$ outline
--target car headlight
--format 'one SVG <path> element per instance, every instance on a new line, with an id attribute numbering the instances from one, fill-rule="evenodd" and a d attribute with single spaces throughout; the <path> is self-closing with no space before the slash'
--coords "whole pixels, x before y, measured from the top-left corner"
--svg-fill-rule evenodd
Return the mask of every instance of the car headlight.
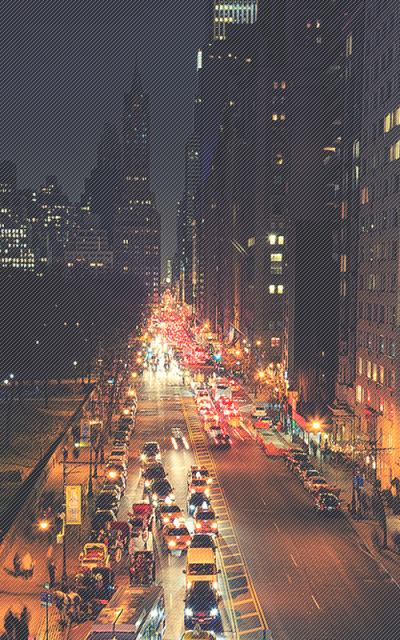
<path id="1" fill-rule="evenodd" d="M 149 480 L 145 480 L 145 486 L 148 487 L 150 486 L 150 481 Z"/>
<path id="2" fill-rule="evenodd" d="M 206 496 L 209 496 L 210 494 L 210 489 L 208 488 L 206 488 L 204 492 Z"/>
<path id="3" fill-rule="evenodd" d="M 189 546 L 191 542 L 189 539 L 187 542 L 186 540 L 186 545 Z"/>
<path id="4" fill-rule="evenodd" d="M 163 517 L 163 522 L 164 524 L 168 524 L 169 520 L 168 516 L 167 518 L 166 516 L 164 519 Z"/>
<path id="5" fill-rule="evenodd" d="M 212 527 L 213 529 L 217 529 L 217 524 L 215 521 L 213 524 L 212 522 Z"/>
<path id="6" fill-rule="evenodd" d="M 185 614 L 188 618 L 189 617 L 193 616 L 193 610 L 189 608 L 185 608 Z"/>
<path id="7" fill-rule="evenodd" d="M 218 587 L 218 582 L 216 581 L 215 580 L 212 584 L 214 589 L 217 589 Z"/>
<path id="8" fill-rule="evenodd" d="M 207 484 L 211 484 L 212 483 L 212 479 L 210 478 L 208 479 L 207 480 Z"/>
<path id="9" fill-rule="evenodd" d="M 195 527 L 197 528 L 195 529 L 200 529 L 201 527 L 201 523 L 196 522 Z"/>
<path id="10" fill-rule="evenodd" d="M 215 607 L 210 610 L 210 615 L 213 616 L 217 616 L 218 614 L 219 613 L 217 608 Z"/>
<path id="11" fill-rule="evenodd" d="M 192 584 L 191 580 L 190 582 L 189 580 L 186 585 L 186 588 L 189 589 L 191 588 Z"/>
<path id="12" fill-rule="evenodd" d="M 192 495 L 195 493 L 195 489 L 193 487 L 190 492 Z"/>
<path id="13" fill-rule="evenodd" d="M 154 500 L 157 500 L 157 496 L 158 497 L 156 493 L 155 492 L 152 496 L 153 501 Z"/>
<path id="14" fill-rule="evenodd" d="M 141 454 L 140 458 L 141 456 L 141 460 L 145 460 L 146 457 L 145 454 Z"/>
<path id="15" fill-rule="evenodd" d="M 176 546 L 176 542 L 172 540 L 170 542 L 169 540 L 168 546 L 170 547 L 174 547 Z"/>

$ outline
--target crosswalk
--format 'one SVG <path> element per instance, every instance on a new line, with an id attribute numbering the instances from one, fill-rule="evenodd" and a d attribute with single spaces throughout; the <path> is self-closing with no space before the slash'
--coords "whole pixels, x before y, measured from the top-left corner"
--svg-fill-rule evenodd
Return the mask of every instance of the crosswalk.
<path id="1" fill-rule="evenodd" d="M 241 552 L 224 491 L 219 482 L 215 463 L 211 454 L 203 428 L 195 410 L 195 406 L 192 397 L 182 397 L 181 401 L 196 463 L 207 468 L 213 479 L 210 498 L 214 509 L 218 517 L 219 537 L 219 560 L 228 600 L 226 604 L 234 634 L 237 640 L 243 637 L 249 640 L 271 638 L 270 633 L 243 556 Z"/>

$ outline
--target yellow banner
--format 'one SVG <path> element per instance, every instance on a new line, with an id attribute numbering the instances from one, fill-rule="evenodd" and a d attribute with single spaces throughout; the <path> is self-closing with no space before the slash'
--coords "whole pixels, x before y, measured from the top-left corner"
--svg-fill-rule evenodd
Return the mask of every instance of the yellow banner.
<path id="1" fill-rule="evenodd" d="M 81 525 L 81 485 L 66 485 L 66 525 Z"/>

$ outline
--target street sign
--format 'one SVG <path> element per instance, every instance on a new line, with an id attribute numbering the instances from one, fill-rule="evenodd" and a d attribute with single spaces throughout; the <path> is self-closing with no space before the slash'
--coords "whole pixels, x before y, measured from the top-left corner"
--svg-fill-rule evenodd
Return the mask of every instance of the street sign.
<path id="1" fill-rule="evenodd" d="M 50 589 L 50 585 L 49 582 L 45 582 L 43 586 L 44 586 L 44 589 L 48 591 Z"/>
<path id="2" fill-rule="evenodd" d="M 66 518 L 65 523 L 68 525 L 81 525 L 81 485 L 68 485 L 65 487 L 66 507 Z"/>
<path id="3" fill-rule="evenodd" d="M 363 487 L 364 483 L 364 480 L 363 475 L 354 475 L 354 486 L 357 487 Z"/>
<path id="4" fill-rule="evenodd" d="M 41 592 L 41 608 L 45 608 L 48 606 L 52 606 L 52 594 L 47 592 Z"/>

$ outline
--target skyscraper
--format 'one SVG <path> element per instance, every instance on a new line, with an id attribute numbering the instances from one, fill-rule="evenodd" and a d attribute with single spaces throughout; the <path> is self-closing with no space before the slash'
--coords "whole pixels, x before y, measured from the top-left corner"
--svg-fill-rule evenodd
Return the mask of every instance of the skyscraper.
<path id="1" fill-rule="evenodd" d="M 150 107 L 149 96 L 143 90 L 137 64 L 136 62 L 130 91 L 123 97 L 123 184 L 121 197 L 114 220 L 114 241 L 115 265 L 119 271 L 133 273 L 144 282 L 149 297 L 157 298 L 160 280 L 160 245 L 161 223 L 160 215 L 155 207 L 155 199 L 150 190 Z"/>
<path id="2" fill-rule="evenodd" d="M 257 0 L 230 0 L 227 2 L 220 3 L 219 0 L 209 0 L 209 41 L 216 40 L 222 40 L 226 38 L 226 27 L 230 24 L 253 24 L 257 19 L 257 14 L 258 4 Z"/>

